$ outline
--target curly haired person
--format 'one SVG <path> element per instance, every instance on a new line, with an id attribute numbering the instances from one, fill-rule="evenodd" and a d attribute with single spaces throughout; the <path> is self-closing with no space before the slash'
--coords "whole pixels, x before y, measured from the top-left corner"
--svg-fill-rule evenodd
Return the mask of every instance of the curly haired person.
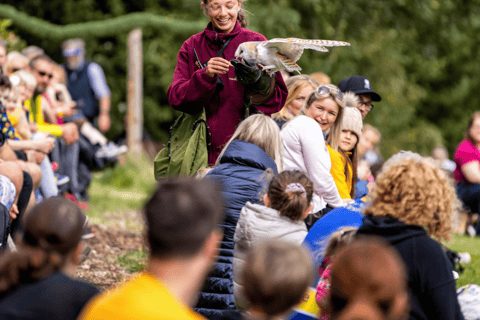
<path id="1" fill-rule="evenodd" d="M 440 170 L 429 165 L 417 154 L 406 152 L 395 156 L 384 164 L 384 172 L 377 178 L 374 192 L 376 197 L 372 205 L 364 211 L 363 225 L 359 228 L 357 235 L 372 235 L 381 236 L 396 248 L 406 265 L 410 290 L 411 310 L 409 319 L 463 319 L 458 302 L 452 264 L 448 260 L 439 242 L 435 241 L 431 236 L 439 240 L 450 240 L 452 205 L 454 191 Z"/>

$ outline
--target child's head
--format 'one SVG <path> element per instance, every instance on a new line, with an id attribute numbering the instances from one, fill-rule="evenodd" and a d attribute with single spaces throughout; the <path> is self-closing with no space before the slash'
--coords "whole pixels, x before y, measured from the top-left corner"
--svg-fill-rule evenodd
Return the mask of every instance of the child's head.
<path id="1" fill-rule="evenodd" d="M 363 124 L 362 117 L 360 111 L 355 107 L 350 108 L 345 108 L 343 118 L 341 124 L 341 128 L 340 139 L 338 143 L 339 149 L 345 152 L 351 152 L 357 145 L 361 137 Z"/>
<path id="2" fill-rule="evenodd" d="M 306 175 L 306 174 L 300 171 L 283 171 L 271 180 L 268 191 L 263 200 L 266 206 L 270 207 L 279 211 L 281 216 L 287 217 L 295 221 L 305 219 L 308 214 L 312 209 L 311 203 L 314 189 L 314 185 Z"/>
<path id="3" fill-rule="evenodd" d="M 331 270 L 331 276 L 330 291 L 325 304 L 325 309 L 330 312 L 330 320 L 339 320 L 368 319 L 376 320 L 389 319 L 393 320 L 408 319 L 409 313 L 409 306 L 407 282 L 405 267 L 402 259 L 393 247 L 381 239 L 375 238 L 362 238 L 341 249 Z"/>
<path id="4" fill-rule="evenodd" d="M 24 101 L 32 98 L 36 87 L 37 86 L 37 82 L 34 75 L 32 73 L 25 70 L 21 70 L 15 73 L 20 79 L 20 83 L 21 85 L 25 85 L 26 90 L 25 92 L 25 96 L 21 99 L 25 98 L 26 99 L 22 101 Z"/>
<path id="5" fill-rule="evenodd" d="M 244 289 L 244 294 L 250 305 L 250 311 L 256 311 L 262 313 L 268 317 L 278 316 L 284 314 L 290 310 L 302 300 L 308 288 L 313 280 L 314 271 L 313 264 L 310 257 L 303 247 L 284 241 L 271 239 L 261 243 L 252 249 L 248 255 L 243 269 Z"/>
<path id="6" fill-rule="evenodd" d="M 8 91 L 7 90 L 8 94 L 4 94 L 2 97 L 2 102 L 6 108 L 7 112 L 12 113 L 14 112 L 18 105 L 18 97 L 19 99 L 18 91 L 17 87 L 12 87 L 12 89 Z"/>
<path id="7" fill-rule="evenodd" d="M 331 235 L 326 249 L 324 255 L 324 257 L 334 256 L 339 250 L 345 247 L 349 244 L 354 240 L 356 235 L 357 227 L 342 227 Z"/>

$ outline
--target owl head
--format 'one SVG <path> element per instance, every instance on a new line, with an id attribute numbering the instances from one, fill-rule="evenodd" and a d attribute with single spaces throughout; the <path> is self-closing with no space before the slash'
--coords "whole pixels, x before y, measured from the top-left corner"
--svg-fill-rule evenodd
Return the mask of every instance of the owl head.
<path id="1" fill-rule="evenodd" d="M 236 50 L 235 55 L 236 59 L 241 58 L 243 59 L 241 60 L 252 59 L 256 60 L 257 56 L 257 53 L 256 44 L 252 42 L 245 42 L 241 44 L 240 44 Z"/>

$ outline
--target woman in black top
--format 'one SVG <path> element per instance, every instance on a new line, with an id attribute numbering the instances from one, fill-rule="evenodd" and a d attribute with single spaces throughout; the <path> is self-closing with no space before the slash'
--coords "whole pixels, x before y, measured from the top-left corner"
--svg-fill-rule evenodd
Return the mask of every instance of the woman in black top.
<path id="1" fill-rule="evenodd" d="M 410 291 L 411 310 L 409 319 L 450 319 L 463 319 L 456 293 L 456 286 L 453 274 L 453 268 L 439 242 L 435 241 L 431 236 L 439 240 L 450 240 L 453 188 L 449 184 L 440 170 L 431 166 L 417 154 L 405 153 L 388 161 L 384 166 L 385 170 L 376 180 L 375 191 L 377 195 L 372 205 L 364 211 L 363 225 L 358 230 L 357 235 L 374 235 L 383 237 L 395 247 L 406 264 Z"/>
<path id="2" fill-rule="evenodd" d="M 23 223 L 25 230 L 18 240 L 16 252 L 8 252 L 0 258 L 0 319 L 76 319 L 86 302 L 99 292 L 97 288 L 91 285 L 71 278 L 83 252 L 84 246 L 81 239 L 86 219 L 78 206 L 63 198 L 55 197 L 46 200 L 35 207 L 25 216 Z"/>

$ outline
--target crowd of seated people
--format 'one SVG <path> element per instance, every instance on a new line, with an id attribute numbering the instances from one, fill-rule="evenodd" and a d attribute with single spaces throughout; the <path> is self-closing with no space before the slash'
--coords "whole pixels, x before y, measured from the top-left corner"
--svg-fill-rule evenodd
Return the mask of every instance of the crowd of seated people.
<path id="1" fill-rule="evenodd" d="M 88 199 L 87 190 L 90 180 L 90 170 L 104 167 L 107 162 L 115 160 L 118 155 L 126 152 L 126 146 L 117 146 L 106 138 L 103 133 L 110 127 L 110 118 L 105 114 L 109 109 L 110 93 L 100 66 L 84 59 L 84 44 L 82 40 L 75 39 L 65 42 L 62 52 L 66 60 L 64 65 L 57 64 L 45 54 L 43 49 L 33 46 L 25 48 L 22 52 L 14 51 L 8 52 L 6 42 L 0 43 L 0 54 L 5 59 L 0 60 L 0 129 L 6 140 L 2 160 L 15 161 L 23 171 L 30 175 L 33 182 L 33 190 L 29 201 L 30 206 L 40 201 L 60 194 L 64 195 L 86 209 Z M 74 81 L 73 73 L 80 74 L 84 66 L 97 71 L 93 77 L 88 74 L 85 81 L 94 83 L 89 87 Z M 98 102 L 86 96 L 96 94 L 97 86 L 103 90 L 99 99 L 102 109 L 98 108 Z M 92 105 L 88 108 L 83 100 L 90 100 Z M 76 66 L 72 66 L 71 59 L 76 59 Z M 97 122 L 97 116 L 101 118 L 102 122 Z M 89 113 L 88 118 L 83 113 Z"/>

